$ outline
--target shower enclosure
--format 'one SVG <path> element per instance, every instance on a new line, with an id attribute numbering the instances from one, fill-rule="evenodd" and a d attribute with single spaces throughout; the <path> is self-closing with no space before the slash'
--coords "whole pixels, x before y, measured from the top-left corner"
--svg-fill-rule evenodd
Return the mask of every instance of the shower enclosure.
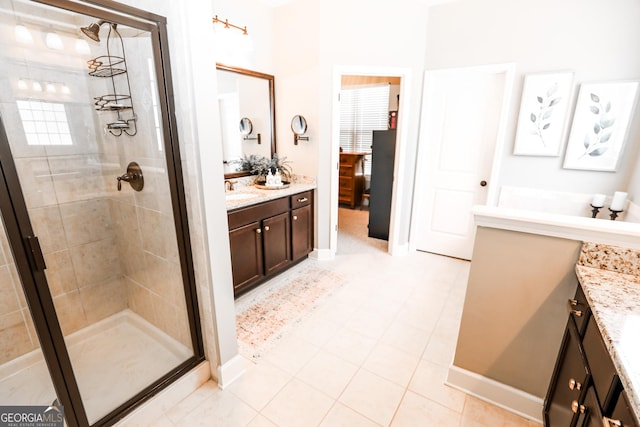
<path id="1" fill-rule="evenodd" d="M 203 356 L 181 168 L 173 106 L 165 18 L 108 0 L 4 0 L 0 6 L 0 207 L 3 227 L 0 231 L 0 405 L 50 405 L 56 398 L 64 407 L 66 422 L 69 426 L 110 425 L 203 360 Z"/>

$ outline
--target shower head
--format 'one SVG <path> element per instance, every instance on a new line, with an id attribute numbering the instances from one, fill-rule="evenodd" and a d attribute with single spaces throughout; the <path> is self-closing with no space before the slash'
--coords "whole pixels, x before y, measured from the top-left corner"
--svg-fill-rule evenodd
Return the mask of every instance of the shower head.
<path id="1" fill-rule="evenodd" d="M 88 37 L 93 40 L 97 42 L 100 42 L 99 31 L 102 24 L 106 23 L 106 21 L 100 20 L 100 21 L 92 23 L 88 26 L 84 27 L 81 27 L 81 31 Z"/>

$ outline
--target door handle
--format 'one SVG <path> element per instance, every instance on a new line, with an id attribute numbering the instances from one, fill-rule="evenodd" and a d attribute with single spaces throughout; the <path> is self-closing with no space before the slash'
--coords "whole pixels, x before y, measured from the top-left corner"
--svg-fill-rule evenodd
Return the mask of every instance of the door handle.
<path id="1" fill-rule="evenodd" d="M 269 231 L 270 229 L 270 227 L 268 226 L 266 226 L 264 227 L 265 231 Z"/>
<path id="2" fill-rule="evenodd" d="M 480 183 L 480 186 L 484 187 L 487 186 L 487 182 L 486 180 L 482 180 Z"/>

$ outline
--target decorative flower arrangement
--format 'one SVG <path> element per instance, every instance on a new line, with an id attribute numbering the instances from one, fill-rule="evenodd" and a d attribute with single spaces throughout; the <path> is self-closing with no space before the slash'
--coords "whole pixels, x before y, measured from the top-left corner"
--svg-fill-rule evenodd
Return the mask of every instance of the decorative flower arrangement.
<path id="1" fill-rule="evenodd" d="M 280 157 L 275 152 L 272 158 L 254 155 L 244 156 L 242 160 L 242 170 L 246 170 L 250 171 L 252 175 L 256 175 L 256 182 L 265 181 L 270 170 L 274 175 L 278 170 L 284 180 L 290 180 L 292 175 L 292 170 L 290 166 L 291 162 L 286 160 L 286 157 Z"/>

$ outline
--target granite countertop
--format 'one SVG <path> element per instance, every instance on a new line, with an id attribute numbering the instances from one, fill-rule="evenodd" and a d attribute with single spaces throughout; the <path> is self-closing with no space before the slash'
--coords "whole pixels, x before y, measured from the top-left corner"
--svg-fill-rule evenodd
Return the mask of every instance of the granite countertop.
<path id="1" fill-rule="evenodd" d="M 244 180 L 238 179 L 234 190 L 225 192 L 226 206 L 227 211 L 229 211 L 248 206 L 306 191 L 316 189 L 316 181 L 312 178 L 297 176 L 292 181 L 286 188 L 262 189 L 255 186 L 252 183 L 253 177 L 249 180 Z"/>
<path id="2" fill-rule="evenodd" d="M 575 270 L 606 346 L 611 356 L 636 417 L 640 421 L 640 251 L 636 250 L 585 242 Z"/>

